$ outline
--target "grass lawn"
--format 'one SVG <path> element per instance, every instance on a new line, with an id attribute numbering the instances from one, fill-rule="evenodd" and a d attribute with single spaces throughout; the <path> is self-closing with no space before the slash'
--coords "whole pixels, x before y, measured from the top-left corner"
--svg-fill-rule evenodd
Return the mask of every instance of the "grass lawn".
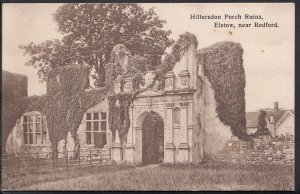
<path id="1" fill-rule="evenodd" d="M 167 165 L 138 167 L 134 167 L 118 165 L 106 165 L 90 167 L 79 167 L 71 169 L 67 172 L 66 169 L 36 173 L 17 174 L 3 175 L 2 180 L 2 190 L 95 190 L 294 190 L 294 166 L 267 164 L 235 164 L 215 162 L 210 162 L 205 164 L 193 165 Z"/>

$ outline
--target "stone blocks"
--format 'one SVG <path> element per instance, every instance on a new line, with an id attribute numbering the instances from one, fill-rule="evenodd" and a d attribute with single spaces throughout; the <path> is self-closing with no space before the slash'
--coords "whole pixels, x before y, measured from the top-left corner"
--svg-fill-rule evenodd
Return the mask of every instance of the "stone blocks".
<path id="1" fill-rule="evenodd" d="M 112 151 L 111 155 L 112 154 L 111 156 L 113 161 L 118 162 L 120 162 L 122 160 L 121 153 L 121 145 L 117 143 L 116 143 L 112 145 Z"/>
<path id="2" fill-rule="evenodd" d="M 169 143 L 165 145 L 164 156 L 164 163 L 171 163 L 171 164 L 175 163 L 175 159 L 174 154 L 175 156 L 175 150 L 176 148 L 174 144 L 173 143 Z"/>
<path id="3" fill-rule="evenodd" d="M 134 146 L 131 144 L 126 144 L 125 151 L 124 159 L 126 162 L 126 163 L 130 164 L 134 164 Z"/>
<path id="4" fill-rule="evenodd" d="M 189 152 L 190 148 L 188 144 L 186 143 L 181 143 L 178 148 L 179 150 L 178 155 L 177 162 L 182 163 L 190 162 L 189 161 Z"/>

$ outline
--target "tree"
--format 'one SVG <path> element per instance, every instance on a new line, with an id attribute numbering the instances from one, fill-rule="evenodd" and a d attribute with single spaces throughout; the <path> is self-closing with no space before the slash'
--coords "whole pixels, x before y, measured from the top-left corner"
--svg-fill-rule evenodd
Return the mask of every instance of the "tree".
<path id="1" fill-rule="evenodd" d="M 133 55 L 138 54 L 143 56 L 149 60 L 150 69 L 156 68 L 160 63 L 160 59 L 166 48 L 170 46 L 173 42 L 169 37 L 171 31 L 163 29 L 163 24 L 167 21 L 159 19 L 153 8 L 146 10 L 136 4 L 120 4 L 107 3 L 103 4 L 65 4 L 59 7 L 54 14 L 54 21 L 57 23 L 59 32 L 63 34 L 62 40 L 48 40 L 40 44 L 31 43 L 21 47 L 31 58 L 27 63 L 32 65 L 37 68 L 39 75 L 44 81 L 48 71 L 56 67 L 73 64 L 88 64 L 91 73 L 91 77 L 95 79 L 95 85 L 100 87 L 105 85 L 105 66 L 110 61 L 112 48 L 117 44 L 123 44 L 131 51 Z"/>
<path id="2" fill-rule="evenodd" d="M 258 117 L 258 128 L 254 135 L 254 136 L 265 135 L 270 135 L 270 131 L 268 129 L 266 119 L 266 111 L 262 110 L 261 109 L 260 114 Z"/>

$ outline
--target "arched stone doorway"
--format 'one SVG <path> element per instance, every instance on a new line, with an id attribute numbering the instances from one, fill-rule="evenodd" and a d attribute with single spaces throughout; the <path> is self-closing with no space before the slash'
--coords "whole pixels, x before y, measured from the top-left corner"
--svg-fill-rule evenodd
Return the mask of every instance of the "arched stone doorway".
<path id="1" fill-rule="evenodd" d="M 147 114 L 147 116 L 143 119 L 142 126 L 142 164 L 149 164 L 163 162 L 164 158 L 164 123 L 162 118 L 156 113 L 152 111 Z"/>

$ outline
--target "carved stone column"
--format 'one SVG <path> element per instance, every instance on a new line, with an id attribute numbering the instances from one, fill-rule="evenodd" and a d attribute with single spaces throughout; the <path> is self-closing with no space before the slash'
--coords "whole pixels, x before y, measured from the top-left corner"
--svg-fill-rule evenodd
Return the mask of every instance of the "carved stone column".
<path id="1" fill-rule="evenodd" d="M 164 162 L 167 163 L 174 163 L 175 161 L 174 156 L 176 147 L 175 146 L 173 140 L 173 109 L 174 103 L 168 103 L 166 106 L 167 109 L 166 114 L 166 126 L 167 126 L 165 134 L 166 140 L 165 150 L 164 157 Z"/>
<path id="2" fill-rule="evenodd" d="M 134 163 L 137 165 L 142 164 L 142 154 L 143 150 L 142 135 L 142 128 L 138 127 L 136 127 L 134 128 L 135 132 L 135 142 L 134 159 Z"/>
<path id="3" fill-rule="evenodd" d="M 182 134 L 182 141 L 179 146 L 178 148 L 179 150 L 178 161 L 181 162 L 188 162 L 189 160 L 189 150 L 190 148 L 188 144 L 188 125 L 187 121 L 188 111 L 188 102 L 183 102 L 185 103 L 180 103 L 181 107 L 181 129 L 183 133 Z"/>
<path id="4" fill-rule="evenodd" d="M 132 104 L 129 108 L 129 112 L 130 124 L 129 130 L 127 136 L 127 142 L 125 148 L 125 161 L 131 164 L 135 163 L 134 162 L 134 153 L 133 136 L 133 106 Z"/>

